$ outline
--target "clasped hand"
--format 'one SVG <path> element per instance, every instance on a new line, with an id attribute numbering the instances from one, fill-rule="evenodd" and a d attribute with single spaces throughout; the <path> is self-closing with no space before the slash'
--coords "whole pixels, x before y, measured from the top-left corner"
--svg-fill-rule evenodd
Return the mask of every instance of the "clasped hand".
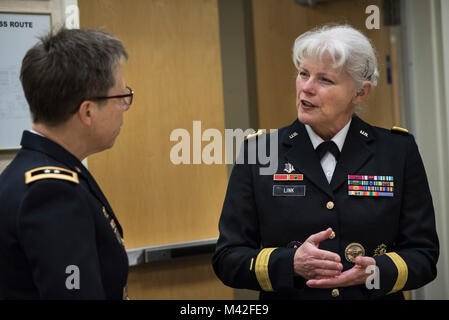
<path id="1" fill-rule="evenodd" d="M 356 257 L 354 266 L 350 269 L 342 272 L 343 268 L 340 256 L 333 252 L 319 249 L 319 244 L 330 237 L 333 229 L 329 228 L 327 230 L 311 235 L 296 251 L 294 257 L 294 272 L 307 280 L 306 285 L 313 288 L 328 288 L 343 287 L 363 284 L 370 275 L 370 273 L 366 273 L 366 268 L 371 265 L 376 265 L 374 258 L 361 256 Z"/>

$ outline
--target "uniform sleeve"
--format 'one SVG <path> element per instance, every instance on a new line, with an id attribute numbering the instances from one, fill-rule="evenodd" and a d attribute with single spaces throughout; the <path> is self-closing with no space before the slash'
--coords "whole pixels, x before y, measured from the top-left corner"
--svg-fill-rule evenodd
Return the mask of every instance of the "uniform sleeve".
<path id="1" fill-rule="evenodd" d="M 220 234 L 213 260 L 214 271 L 224 284 L 236 288 L 243 288 L 255 290 L 275 291 L 294 287 L 294 279 L 293 260 L 295 249 L 281 248 L 261 248 L 259 224 L 253 190 L 252 166 L 247 164 L 236 164 L 232 170 L 224 203 L 219 223 Z"/>
<path id="2" fill-rule="evenodd" d="M 96 247 L 95 225 L 88 204 L 78 190 L 78 186 L 70 182 L 49 179 L 33 183 L 22 203 L 18 219 L 18 226 L 20 242 L 27 257 L 32 274 L 41 299 L 105 299 Z"/>
<path id="3" fill-rule="evenodd" d="M 439 243 L 436 231 L 433 203 L 423 163 L 413 136 L 409 136 L 405 163 L 404 182 L 398 234 L 396 238 L 395 251 L 376 257 L 376 263 L 379 268 L 380 289 L 375 291 L 375 295 L 388 294 L 403 290 L 410 290 L 418 288 L 430 282 L 435 278 L 437 273 L 436 266 L 439 254 Z"/>

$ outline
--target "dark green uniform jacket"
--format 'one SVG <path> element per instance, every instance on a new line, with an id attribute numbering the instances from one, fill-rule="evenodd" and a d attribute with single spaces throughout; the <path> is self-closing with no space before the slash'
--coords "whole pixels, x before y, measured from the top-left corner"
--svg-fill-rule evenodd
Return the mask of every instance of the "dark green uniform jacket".
<path id="1" fill-rule="evenodd" d="M 21 142 L 22 148 L 11 163 L 0 176 L 0 299 L 122 299 L 128 272 L 128 258 L 122 242 L 122 230 L 108 202 L 94 179 L 79 160 L 59 145 L 44 137 L 25 131 Z"/>
<path id="2" fill-rule="evenodd" d="M 261 299 L 368 299 L 375 298 L 402 299 L 401 291 L 419 288 L 436 278 L 436 265 L 439 253 L 439 245 L 435 225 L 434 210 L 424 167 L 413 136 L 403 132 L 373 127 L 354 115 L 330 184 L 328 183 L 304 125 L 297 120 L 291 125 L 278 130 L 278 174 L 286 174 L 293 169 L 292 173 L 304 176 L 292 176 L 295 180 L 274 180 L 274 175 L 259 175 L 260 164 L 235 164 L 231 175 L 219 224 L 220 233 L 213 261 L 214 271 L 227 286 L 261 291 Z M 345 271 L 353 267 L 350 257 L 352 249 L 374 258 L 379 269 L 379 289 L 369 289 L 364 285 L 341 288 L 319 289 L 306 287 L 304 279 L 294 274 L 293 263 L 295 248 L 291 248 L 292 243 L 303 242 L 312 234 L 325 230 L 330 227 L 335 231 L 331 238 L 320 243 L 320 249 L 328 250 L 339 254 Z M 364 187 L 361 182 L 375 179 L 387 184 L 387 196 L 375 196 L 374 192 L 361 196 L 359 192 L 354 195 L 353 184 Z M 265 139 L 270 144 L 270 135 L 264 134 L 250 139 Z M 248 139 L 243 150 L 248 151 Z"/>

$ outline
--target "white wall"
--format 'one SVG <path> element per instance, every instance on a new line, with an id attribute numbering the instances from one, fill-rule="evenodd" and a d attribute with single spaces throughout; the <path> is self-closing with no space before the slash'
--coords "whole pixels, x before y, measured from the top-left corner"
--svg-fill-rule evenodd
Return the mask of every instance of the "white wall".
<path id="1" fill-rule="evenodd" d="M 77 0 L 0 0 L 0 11 L 3 12 L 30 13 L 51 13 L 52 27 L 54 28 L 58 28 L 63 25 L 70 27 L 76 26 L 77 21 L 79 26 L 79 18 L 73 16 L 73 10 L 65 11 L 69 8 L 73 9 L 73 6 L 77 7 Z M 17 150 L 0 150 L 0 172 L 4 171 L 3 170 L 16 154 Z"/>

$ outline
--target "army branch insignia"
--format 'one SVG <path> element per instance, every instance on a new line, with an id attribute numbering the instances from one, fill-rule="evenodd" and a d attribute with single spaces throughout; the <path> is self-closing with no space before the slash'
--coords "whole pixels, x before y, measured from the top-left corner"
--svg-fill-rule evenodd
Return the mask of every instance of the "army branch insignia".
<path id="1" fill-rule="evenodd" d="M 350 262 L 355 263 L 355 258 L 358 256 L 364 256 L 365 254 L 365 250 L 364 248 L 361 244 L 357 243 L 351 243 L 346 247 L 345 252 L 345 256 L 346 260 Z"/>

